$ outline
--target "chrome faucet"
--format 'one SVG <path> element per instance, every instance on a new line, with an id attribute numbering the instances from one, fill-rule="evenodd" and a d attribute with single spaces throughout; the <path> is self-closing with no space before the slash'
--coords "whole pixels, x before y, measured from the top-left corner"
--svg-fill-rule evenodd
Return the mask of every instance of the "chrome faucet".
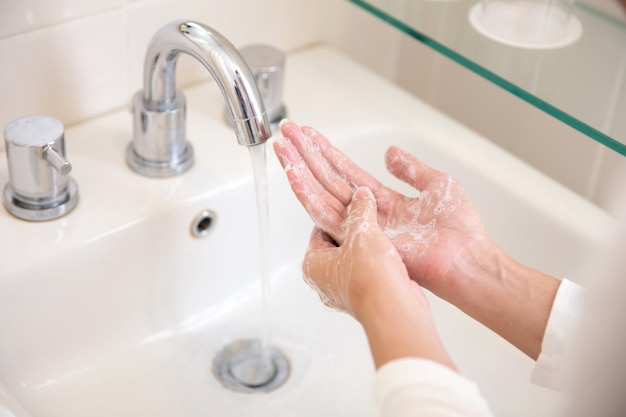
<path id="1" fill-rule="evenodd" d="M 32 115 L 18 118 L 7 125 L 4 131 L 9 178 L 3 192 L 3 203 L 8 212 L 16 217 L 30 221 L 43 221 L 55 219 L 65 215 L 75 208 L 78 202 L 78 189 L 76 183 L 69 175 L 73 167 L 66 158 L 65 145 L 65 132 L 63 124 L 55 118 L 41 115 Z"/>
<path id="2" fill-rule="evenodd" d="M 272 135 L 262 99 L 254 78 L 248 66 L 238 51 L 227 39 L 211 28 L 193 21 L 175 21 L 164 26 L 156 32 L 149 45 L 145 60 L 143 90 L 136 93 L 133 98 L 133 140 L 128 146 L 126 156 L 128 165 L 139 174 L 154 177 L 167 177 L 180 174 L 190 168 L 193 163 L 193 151 L 185 136 L 185 122 L 186 102 L 183 94 L 175 87 L 175 69 L 178 56 L 182 53 L 187 53 L 201 62 L 214 78 L 225 99 L 239 144 L 247 147 L 263 143 Z"/>

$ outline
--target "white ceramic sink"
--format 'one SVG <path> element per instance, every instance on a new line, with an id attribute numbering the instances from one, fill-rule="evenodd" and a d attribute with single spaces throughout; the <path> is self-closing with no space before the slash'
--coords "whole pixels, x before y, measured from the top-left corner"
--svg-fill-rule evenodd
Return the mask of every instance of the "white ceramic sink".
<path id="1" fill-rule="evenodd" d="M 65 218 L 45 223 L 26 223 L 0 210 L 0 416 L 36 417 L 367 416 L 374 371 L 363 332 L 353 319 L 325 308 L 301 280 L 300 263 L 312 224 L 291 193 L 272 152 L 268 152 L 271 226 L 271 307 L 273 343 L 290 359 L 291 374 L 286 384 L 271 393 L 241 394 L 226 389 L 212 376 L 211 363 L 216 352 L 233 339 L 258 337 L 261 331 L 257 221 L 249 155 L 222 120 L 223 104 L 217 87 L 211 83 L 188 89 L 188 132 L 197 156 L 193 170 L 173 179 L 150 179 L 133 174 L 124 164 L 124 149 L 130 139 L 131 117 L 127 112 L 119 112 L 66 130 L 66 141 L 80 195 L 79 207 Z M 407 189 L 384 172 L 383 151 L 392 144 L 404 147 L 430 164 L 455 176 L 466 188 L 495 238 L 519 259 L 549 273 L 577 280 L 578 260 L 608 238 L 612 222 L 605 213 L 438 112 L 402 92 L 327 47 L 317 47 L 294 55 L 287 61 L 286 100 L 292 120 L 317 127 L 357 161 L 390 184 Z M 463 373 L 477 381 L 497 416 L 548 416 L 558 405 L 558 394 L 528 384 L 532 362 L 504 341 L 433 296 L 433 310 L 446 344 Z M 190 224 L 201 210 L 212 210 L 216 216 L 207 238 L 191 237 Z M 0 155 L 0 183 L 7 182 L 5 156 Z"/>

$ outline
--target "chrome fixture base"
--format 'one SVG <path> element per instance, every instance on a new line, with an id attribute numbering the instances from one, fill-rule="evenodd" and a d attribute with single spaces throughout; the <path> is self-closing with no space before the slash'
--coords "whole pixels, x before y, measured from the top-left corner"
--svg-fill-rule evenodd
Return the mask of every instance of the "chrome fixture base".
<path id="1" fill-rule="evenodd" d="M 127 147 L 126 154 L 126 161 L 128 166 L 134 171 L 143 176 L 158 178 L 163 178 L 175 176 L 183 173 L 191 168 L 193 164 L 193 148 L 190 143 L 185 142 L 185 146 L 181 155 L 176 159 L 164 162 L 155 161 L 143 158 L 136 153 L 131 142 Z"/>
<path id="2" fill-rule="evenodd" d="M 178 175 L 188 170 L 193 164 L 193 150 L 191 146 L 186 140 L 185 126 L 186 110 L 186 97 L 179 91 L 172 102 L 167 107 L 153 109 L 144 99 L 142 91 L 138 91 L 133 97 L 133 139 L 127 148 L 126 159 L 128 166 L 136 172 L 145 176 L 163 178 Z"/>
<path id="3" fill-rule="evenodd" d="M 226 387 L 235 391 L 250 393 L 273 391 L 283 385 L 290 373 L 290 367 L 287 358 L 278 350 L 270 345 L 268 353 L 263 351 L 262 343 L 258 340 L 238 340 L 226 346 L 216 355 L 213 365 L 213 372 L 218 380 Z M 263 356 L 269 353 L 269 358 Z"/>
<path id="4" fill-rule="evenodd" d="M 18 218 L 29 221 L 46 221 L 56 219 L 63 216 L 73 210 L 76 206 L 78 202 L 78 188 L 76 182 L 71 178 L 68 179 L 66 192 L 61 194 L 53 200 L 49 199 L 41 201 L 29 201 L 22 199 L 14 193 L 12 187 L 8 184 L 4 187 L 3 196 L 3 202 L 5 207 L 9 213 Z"/>
<path id="5" fill-rule="evenodd" d="M 6 126 L 4 133 L 9 180 L 3 191 L 3 202 L 8 212 L 18 218 L 30 221 L 43 221 L 55 219 L 69 213 L 78 203 L 78 187 L 69 175 L 72 169 L 71 163 L 66 159 L 64 126 L 60 121 L 49 116 L 39 115 L 30 115 L 16 119 Z"/>

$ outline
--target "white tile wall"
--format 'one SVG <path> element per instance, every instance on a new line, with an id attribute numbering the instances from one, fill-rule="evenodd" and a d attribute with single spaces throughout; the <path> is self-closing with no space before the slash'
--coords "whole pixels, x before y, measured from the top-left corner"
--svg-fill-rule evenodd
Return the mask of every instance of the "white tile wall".
<path id="1" fill-rule="evenodd" d="M 290 51 L 320 40 L 320 28 L 318 24 L 323 8 L 317 7 L 315 2 L 304 0 L 208 0 L 201 1 L 192 0 L 155 0 L 151 1 L 136 1 L 129 4 L 127 11 L 128 23 L 130 86 L 135 90 L 141 88 L 144 54 L 152 34 L 164 24 L 175 19 L 192 18 L 208 25 L 224 35 L 237 46 L 253 43 L 267 43 L 285 51 Z M 208 73 L 196 62 L 187 57 L 182 57 L 177 74 L 182 86 L 208 77 Z"/>
<path id="2" fill-rule="evenodd" d="M 581 195 L 604 208 L 611 208 L 610 188 L 606 185 L 612 183 L 617 172 L 626 172 L 626 158 L 596 142 L 579 132 L 452 61 L 407 37 L 403 37 L 398 61 L 399 65 L 396 79 L 398 83 L 509 151 Z M 606 77 L 608 83 L 616 77 Z M 418 75 L 414 69 L 421 67 Z M 423 69 L 424 62 L 429 64 Z"/>
<path id="3" fill-rule="evenodd" d="M 122 106 L 127 88 L 125 33 L 122 10 L 114 9 L 86 18 L 74 19 L 65 23 L 27 32 L 0 40 L 0 55 L 2 62 L 0 66 L 0 125 L 4 126 L 12 119 L 27 114 L 42 113 L 54 116 L 68 125 Z"/>
<path id="4" fill-rule="evenodd" d="M 350 10 L 343 10 L 343 23 L 331 26 L 340 28 L 332 33 L 331 42 L 360 62 L 460 121 L 563 184 L 602 207 L 610 210 L 613 199 L 610 186 L 618 175 L 623 184 L 626 179 L 626 158 L 593 141 L 581 133 L 560 122 L 413 39 L 401 34 L 387 24 L 351 5 L 345 5 Z M 620 111 L 626 103 L 621 103 Z"/>
<path id="5" fill-rule="evenodd" d="M 49 26 L 66 22 L 70 20 L 103 12 L 121 6 L 125 0 L 60 0 L 0 0 L 0 39 L 13 35 L 20 34 Z"/>
<path id="6" fill-rule="evenodd" d="M 321 21 L 335 0 L 324 0 L 313 2 L 305 0 L 16 0 L 0 0 L 0 128 L 19 116 L 30 114 L 47 114 L 58 118 L 67 126 L 128 105 L 133 92 L 141 88 L 144 56 L 148 42 L 156 30 L 169 21 L 188 18 L 202 22 L 218 30 L 237 46 L 257 42 L 269 43 L 287 52 L 320 41 L 324 27 Z M 177 79 L 182 86 L 207 78 L 209 73 L 190 58 L 183 56 L 178 66 Z M 0 150 L 5 146 L 0 139 Z"/>
<path id="7" fill-rule="evenodd" d="M 325 25 L 324 38 L 326 42 L 333 45 L 361 63 L 387 79 L 395 80 L 398 64 L 401 33 L 375 18 L 367 12 L 344 0 L 331 0 L 332 4 L 324 21 Z"/>
<path id="8" fill-rule="evenodd" d="M 492 85 L 404 35 L 345 0 L 0 0 L 0 128 L 18 116 L 37 113 L 52 115 L 69 125 L 127 106 L 133 93 L 141 87 L 144 54 L 151 35 L 164 23 L 181 18 L 192 18 L 213 27 L 239 46 L 255 42 L 270 43 L 287 52 L 321 41 L 331 43 L 381 75 L 399 84 L 473 128 L 583 195 L 602 205 L 610 200 L 603 185 L 626 164 L 626 159 L 609 151 Z M 183 86 L 208 78 L 207 72 L 189 58 L 181 57 L 176 80 Z M 0 152 L 4 145 L 0 139 Z"/>

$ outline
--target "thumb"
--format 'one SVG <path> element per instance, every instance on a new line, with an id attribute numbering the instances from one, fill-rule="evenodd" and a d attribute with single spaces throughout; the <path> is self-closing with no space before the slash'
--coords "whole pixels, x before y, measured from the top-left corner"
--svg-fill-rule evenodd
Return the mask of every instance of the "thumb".
<path id="1" fill-rule="evenodd" d="M 430 181 L 438 175 L 443 174 L 435 170 L 427 165 L 411 154 L 397 147 L 392 146 L 387 151 L 385 155 L 385 161 L 389 172 L 399 179 L 420 191 L 427 187 Z"/>
<path id="2" fill-rule="evenodd" d="M 353 194 L 351 203 L 348 207 L 347 227 L 346 227 L 348 234 L 360 231 L 368 231 L 370 226 L 378 227 L 377 214 L 377 206 L 375 198 L 371 190 L 366 187 L 358 187 Z"/>

